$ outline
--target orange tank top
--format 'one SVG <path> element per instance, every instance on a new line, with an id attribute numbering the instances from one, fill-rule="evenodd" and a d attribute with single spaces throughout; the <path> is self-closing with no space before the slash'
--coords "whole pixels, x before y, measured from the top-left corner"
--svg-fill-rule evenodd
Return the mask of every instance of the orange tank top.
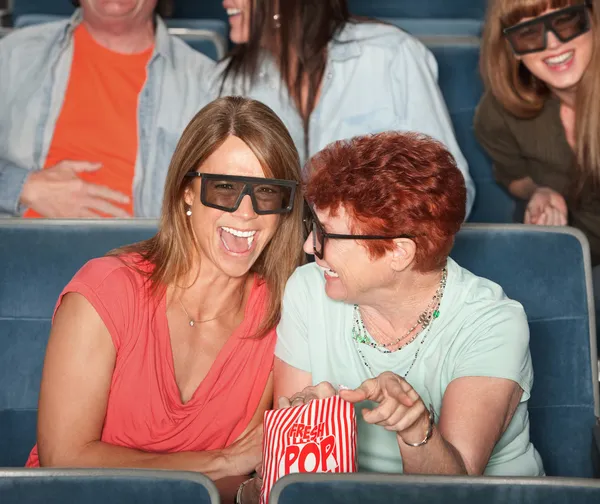
<path id="1" fill-rule="evenodd" d="M 206 376 L 188 402 L 182 403 L 176 382 L 166 310 L 166 296 L 152 297 L 148 292 L 145 276 L 126 265 L 133 256 L 123 256 L 124 261 L 116 257 L 105 257 L 91 260 L 78 272 L 61 293 L 56 309 L 65 293 L 78 292 L 90 302 L 107 327 L 116 350 L 116 360 L 109 392 L 106 415 L 101 437 L 102 442 L 149 452 L 165 453 L 222 449 L 235 441 L 248 426 L 258 407 L 273 367 L 276 333 L 274 329 L 261 339 L 252 337 L 265 316 L 269 298 L 267 284 L 256 276 L 246 307 L 244 319 L 224 345 Z M 36 444 L 29 457 L 26 467 L 40 467 Z"/>
<path id="2" fill-rule="evenodd" d="M 103 163 L 97 171 L 78 174 L 83 180 L 119 191 L 130 197 L 130 203 L 119 205 L 133 216 L 132 188 L 138 145 L 138 133 L 137 114 L 138 98 L 146 79 L 146 67 L 153 51 L 152 47 L 141 53 L 133 54 L 116 53 L 98 44 L 89 33 L 83 23 L 74 30 L 74 50 L 69 79 L 62 108 L 58 117 L 44 167 L 48 168 L 63 160 L 74 160 Z M 38 213 L 30 209 L 25 212 L 24 217 L 41 217 Z"/>

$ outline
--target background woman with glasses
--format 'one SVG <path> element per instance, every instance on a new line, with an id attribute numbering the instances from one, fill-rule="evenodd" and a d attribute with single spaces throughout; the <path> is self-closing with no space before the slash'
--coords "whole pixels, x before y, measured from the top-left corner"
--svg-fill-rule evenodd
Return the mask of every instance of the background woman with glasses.
<path id="1" fill-rule="evenodd" d="M 316 256 L 315 262 L 299 268 L 289 280 L 284 297 L 282 319 L 279 324 L 274 373 L 275 397 L 283 407 L 334 394 L 339 387 L 340 397 L 357 404 L 359 468 L 369 471 L 442 474 L 543 475 L 542 461 L 529 440 L 527 404 L 533 380 L 526 316 L 520 304 L 507 298 L 499 286 L 460 267 L 448 255 L 465 214 L 465 182 L 450 153 L 439 143 L 421 134 L 389 132 L 333 143 L 310 160 L 306 199 L 313 214 L 304 250 Z"/>
<path id="2" fill-rule="evenodd" d="M 123 248 L 86 264 L 62 292 L 57 306 L 45 360 L 39 405 L 38 444 L 31 453 L 27 466 L 112 467 L 155 468 L 200 471 L 221 482 L 223 490 L 232 490 L 223 502 L 231 502 L 233 493 L 261 461 L 263 412 L 271 405 L 275 332 L 285 283 L 302 259 L 302 201 L 297 186 L 300 179 L 299 157 L 290 136 L 279 118 L 265 105 L 243 98 L 223 98 L 208 105 L 197 114 L 182 135 L 169 168 L 158 234 L 149 240 Z"/>
<path id="3" fill-rule="evenodd" d="M 580 229 L 586 234 L 591 246 L 593 266 L 600 265 L 600 194 L 597 189 L 600 177 L 600 32 L 597 28 L 600 17 L 600 2 L 588 0 L 491 0 L 484 29 L 480 65 L 486 92 L 479 105 L 475 118 L 475 131 L 479 140 L 493 160 L 496 178 L 511 194 L 524 203 L 524 223 L 541 225 L 571 225 Z M 600 280 L 600 271 L 596 268 L 594 274 Z"/>

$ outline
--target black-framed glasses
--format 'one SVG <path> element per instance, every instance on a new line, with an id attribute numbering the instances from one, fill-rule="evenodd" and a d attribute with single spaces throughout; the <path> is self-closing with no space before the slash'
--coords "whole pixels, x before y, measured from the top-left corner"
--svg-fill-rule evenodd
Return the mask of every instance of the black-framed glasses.
<path id="1" fill-rule="evenodd" d="M 312 232 L 313 242 L 313 249 L 314 255 L 320 259 L 323 259 L 326 239 L 359 240 L 389 240 L 401 238 L 413 238 L 416 236 L 409 234 L 404 234 L 393 236 L 354 234 L 338 234 L 326 232 L 310 206 L 305 204 L 305 210 L 304 221 L 305 229 L 307 233 L 307 238 Z"/>
<path id="2" fill-rule="evenodd" d="M 581 4 L 567 7 L 503 29 L 503 33 L 509 42 L 515 54 L 520 56 L 530 53 L 542 51 L 547 48 L 547 34 L 550 30 L 561 42 L 565 43 L 589 31 L 590 27 L 590 18 L 588 9 L 591 5 L 591 1 L 587 0 Z"/>
<path id="3" fill-rule="evenodd" d="M 186 174 L 187 178 L 196 177 L 201 177 L 201 185 L 200 198 L 203 205 L 228 212 L 235 212 L 239 207 L 245 195 L 249 195 L 255 213 L 259 215 L 288 213 L 293 209 L 295 194 L 298 185 L 297 181 L 256 177 L 249 177 L 218 174 L 211 174 L 191 171 Z"/>

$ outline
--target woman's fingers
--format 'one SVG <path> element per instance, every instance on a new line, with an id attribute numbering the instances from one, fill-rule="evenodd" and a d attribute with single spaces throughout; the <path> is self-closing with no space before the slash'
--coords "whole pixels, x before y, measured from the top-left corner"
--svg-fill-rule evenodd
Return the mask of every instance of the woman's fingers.
<path id="1" fill-rule="evenodd" d="M 292 406 L 291 405 L 289 398 L 282 396 L 278 398 L 278 409 L 282 409 L 285 408 Z"/>
<path id="2" fill-rule="evenodd" d="M 289 398 L 281 397 L 278 400 L 278 407 L 281 408 L 301 406 L 313 400 L 322 399 L 336 395 L 336 389 L 328 382 L 322 382 L 314 386 L 307 387 L 300 392 L 298 392 Z"/>

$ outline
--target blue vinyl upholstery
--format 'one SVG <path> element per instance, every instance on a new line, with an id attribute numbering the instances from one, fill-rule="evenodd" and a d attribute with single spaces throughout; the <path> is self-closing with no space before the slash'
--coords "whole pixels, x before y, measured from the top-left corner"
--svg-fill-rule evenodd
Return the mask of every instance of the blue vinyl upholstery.
<path id="1" fill-rule="evenodd" d="M 450 503 L 471 504 L 594 504 L 600 501 L 600 481 L 569 478 L 496 478 L 474 477 L 422 476 L 359 474 L 297 474 L 280 479 L 274 486 L 270 496 L 270 504 L 329 504 L 333 503 L 356 504 L 368 503 L 379 504 L 446 504 Z"/>
<path id="2" fill-rule="evenodd" d="M 461 19 L 472 19 L 483 20 L 487 3 L 487 0 L 425 0 L 421 1 L 409 0 L 348 0 L 350 12 L 356 15 L 375 17 L 418 18 Z"/>
<path id="3" fill-rule="evenodd" d="M 213 482 L 203 475 L 198 473 L 173 471 L 110 469 L 42 469 L 29 470 L 0 470 L 0 503 L 5 504 L 107 504 L 219 504 L 218 492 Z"/>
<path id="4" fill-rule="evenodd" d="M 155 221 L 90 222 L 70 223 L 41 220 L 37 222 L 18 219 L 0 220 L 0 467 L 12 467 L 23 466 L 31 449 L 35 443 L 36 431 L 37 402 L 44 354 L 49 333 L 52 313 L 59 294 L 72 277 L 89 259 L 100 256 L 116 247 L 153 236 L 156 225 Z"/>
<path id="5" fill-rule="evenodd" d="M 434 55 L 438 63 L 439 85 L 445 99 L 452 121 L 456 137 L 462 152 L 468 162 L 470 173 L 476 188 L 476 196 L 469 220 L 471 222 L 500 223 L 508 223 L 513 221 L 515 210 L 514 200 L 494 179 L 491 160 L 478 143 L 473 132 L 473 116 L 484 88 L 478 73 L 479 42 L 462 38 L 427 37 L 423 40 Z"/>
<path id="6" fill-rule="evenodd" d="M 508 296 L 522 303 L 527 314 L 530 328 L 530 346 L 534 371 L 534 384 L 529 404 L 532 441 L 540 453 L 547 474 L 554 476 L 589 477 L 593 476 L 592 455 L 593 442 L 592 431 L 599 415 L 598 396 L 598 372 L 589 247 L 583 234 L 571 228 L 551 228 L 539 226 L 511 225 L 472 225 L 464 228 L 457 237 L 451 256 L 462 266 L 476 274 L 490 279 L 502 286 Z"/>

